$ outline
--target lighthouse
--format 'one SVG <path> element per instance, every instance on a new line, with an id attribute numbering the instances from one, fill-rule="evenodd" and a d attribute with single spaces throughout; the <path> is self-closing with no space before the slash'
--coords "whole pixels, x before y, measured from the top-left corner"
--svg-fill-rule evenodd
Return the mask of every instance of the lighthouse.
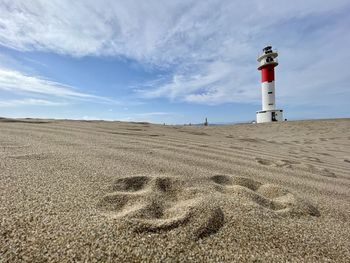
<path id="1" fill-rule="evenodd" d="M 261 71 L 261 78 L 262 100 L 262 110 L 257 112 L 256 113 L 256 122 L 259 123 L 279 121 L 283 121 L 283 110 L 277 109 L 276 110 L 275 92 L 275 76 L 274 69 L 278 64 L 277 58 L 278 54 L 276 50 L 272 50 L 272 46 L 267 46 L 262 50 L 262 54 L 258 56 L 257 60 L 259 64 L 258 65 L 258 70 Z"/>

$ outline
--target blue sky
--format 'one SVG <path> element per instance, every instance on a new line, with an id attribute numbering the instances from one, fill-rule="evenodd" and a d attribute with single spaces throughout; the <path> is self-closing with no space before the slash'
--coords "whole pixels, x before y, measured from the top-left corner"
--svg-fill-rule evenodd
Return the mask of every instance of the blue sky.
<path id="1" fill-rule="evenodd" d="M 255 119 L 255 112 L 261 108 L 260 81 L 256 58 L 265 45 L 270 44 L 279 50 L 279 65 L 276 69 L 276 85 L 277 107 L 284 109 L 286 119 L 350 117 L 350 3 L 346 0 L 321 1 L 317 0 L 301 1 L 254 0 L 242 1 L 219 0 L 199 1 L 184 0 L 160 1 L 112 1 L 18 0 L 0 0 L 0 116 L 83 119 L 98 119 L 182 124 L 202 122 L 206 116 L 210 122 L 241 122 Z"/>

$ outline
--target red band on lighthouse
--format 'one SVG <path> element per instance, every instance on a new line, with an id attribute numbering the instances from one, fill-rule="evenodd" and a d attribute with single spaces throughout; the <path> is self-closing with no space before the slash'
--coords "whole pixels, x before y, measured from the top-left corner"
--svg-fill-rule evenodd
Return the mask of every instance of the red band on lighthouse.
<path id="1" fill-rule="evenodd" d="M 262 82 L 269 82 L 274 81 L 274 67 L 276 66 L 272 65 L 268 65 L 262 68 L 261 69 Z"/>

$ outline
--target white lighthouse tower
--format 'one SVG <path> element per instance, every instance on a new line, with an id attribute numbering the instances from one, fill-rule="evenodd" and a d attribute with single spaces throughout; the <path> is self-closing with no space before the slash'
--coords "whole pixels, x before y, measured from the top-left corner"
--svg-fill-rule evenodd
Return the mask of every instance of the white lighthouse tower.
<path id="1" fill-rule="evenodd" d="M 259 63 L 258 68 L 261 72 L 261 77 L 262 99 L 262 110 L 256 113 L 256 119 L 257 123 L 271 122 L 276 121 L 283 121 L 283 110 L 276 109 L 275 94 L 275 86 L 274 69 L 278 64 L 277 58 L 278 54 L 276 50 L 272 50 L 272 46 L 268 46 L 263 49 L 263 53 L 256 59 Z"/>

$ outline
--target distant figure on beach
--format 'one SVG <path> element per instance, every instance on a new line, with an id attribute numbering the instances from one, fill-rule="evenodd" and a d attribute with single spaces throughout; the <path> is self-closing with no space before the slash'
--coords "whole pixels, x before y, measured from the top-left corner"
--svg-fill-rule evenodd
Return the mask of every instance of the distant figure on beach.
<path id="1" fill-rule="evenodd" d="M 204 126 L 208 126 L 207 116 L 205 119 Z"/>

